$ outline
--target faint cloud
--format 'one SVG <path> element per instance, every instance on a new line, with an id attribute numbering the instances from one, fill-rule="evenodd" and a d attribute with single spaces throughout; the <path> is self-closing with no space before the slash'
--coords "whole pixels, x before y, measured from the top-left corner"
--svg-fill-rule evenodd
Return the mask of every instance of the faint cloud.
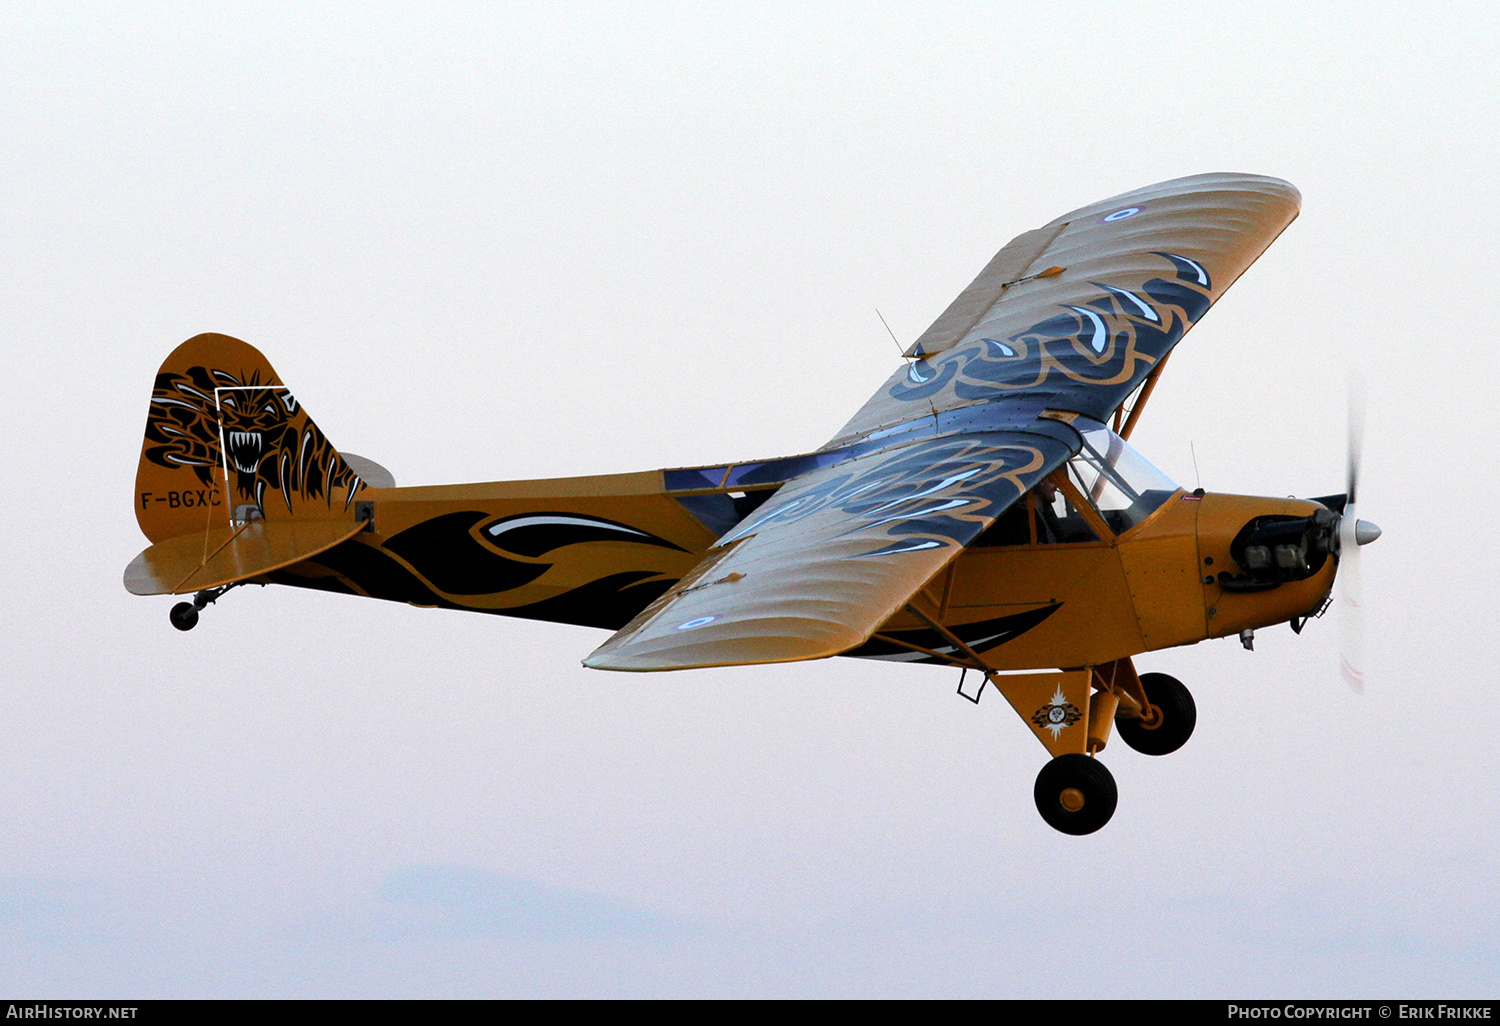
<path id="1" fill-rule="evenodd" d="M 103 934 L 97 902 L 83 892 L 83 888 L 78 884 L 26 877 L 0 877 L 0 934 L 32 940 L 51 941 L 86 940 L 96 939 Z"/>
<path id="2" fill-rule="evenodd" d="M 1403 881 L 1404 886 L 1392 886 L 1393 881 L 1365 882 L 1322 880 L 1271 893 L 1209 893 L 1178 903 L 1177 912 L 1187 923 L 1218 923 L 1220 938 L 1237 940 L 1249 947 L 1288 944 L 1305 953 L 1428 954 L 1493 960 L 1500 955 L 1500 902 L 1474 887 L 1467 893 L 1444 894 L 1444 888 L 1419 880 Z M 1446 914 L 1434 917 L 1432 908 L 1445 908 Z"/>
<path id="3" fill-rule="evenodd" d="M 665 939 L 692 930 L 692 923 L 635 907 L 605 895 L 559 887 L 524 878 L 475 868 L 449 865 L 428 865 L 403 867 L 386 876 L 380 895 L 388 904 L 393 932 L 462 936 L 483 935 L 532 940 L 627 939 Z"/>

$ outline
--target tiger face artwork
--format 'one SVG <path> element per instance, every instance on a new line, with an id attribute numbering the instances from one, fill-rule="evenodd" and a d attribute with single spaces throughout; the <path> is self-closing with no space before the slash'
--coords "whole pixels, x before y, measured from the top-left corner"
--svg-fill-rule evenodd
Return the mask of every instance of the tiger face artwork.
<path id="1" fill-rule="evenodd" d="M 220 466 L 231 479 L 229 503 L 237 512 L 250 505 L 254 516 L 264 519 L 283 507 L 287 516 L 316 514 L 319 509 L 343 512 L 364 485 L 284 385 L 261 382 L 255 373 L 244 380 L 224 370 L 195 365 L 182 372 L 163 372 L 157 376 L 147 423 L 145 458 L 167 469 L 190 468 L 201 484 L 213 486 L 213 469 Z"/>

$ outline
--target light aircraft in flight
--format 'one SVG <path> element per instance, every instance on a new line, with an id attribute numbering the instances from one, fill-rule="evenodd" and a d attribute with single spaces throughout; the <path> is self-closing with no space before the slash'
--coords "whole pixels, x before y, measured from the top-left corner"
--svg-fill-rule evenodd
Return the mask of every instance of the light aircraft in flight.
<path id="1" fill-rule="evenodd" d="M 987 683 L 1004 696 L 1049 754 L 1033 790 L 1042 818 L 1064 833 L 1088 834 L 1108 822 L 1118 801 L 1114 779 L 1098 756 L 1114 732 L 1137 751 L 1159 755 L 1177 750 L 1193 731 L 1197 712 L 1189 691 L 1170 675 L 1137 672 L 1134 656 L 1168 648 L 1290 623 L 1295 630 L 1326 607 L 1337 568 L 1380 531 L 1354 516 L 1354 462 L 1346 494 L 1312 499 L 1239 496 L 1179 488 L 1127 443 L 1177 342 L 1298 214 L 1300 195 L 1289 183 L 1256 175 L 1206 174 L 1153 185 L 1078 209 L 1009 242 L 905 354 L 906 361 L 834 437 L 816 450 L 790 457 L 601 476 L 401 488 L 379 464 L 334 448 L 258 350 L 226 335 L 200 334 L 174 349 L 154 379 L 133 504 L 150 546 L 127 567 L 124 584 L 135 595 L 195 595 L 171 609 L 173 626 L 191 630 L 206 605 L 241 583 L 276 584 L 600 628 L 612 632 L 583 662 L 602 671 L 663 671 L 844 656 L 941 664 L 966 671 L 959 690 L 975 701 Z"/>

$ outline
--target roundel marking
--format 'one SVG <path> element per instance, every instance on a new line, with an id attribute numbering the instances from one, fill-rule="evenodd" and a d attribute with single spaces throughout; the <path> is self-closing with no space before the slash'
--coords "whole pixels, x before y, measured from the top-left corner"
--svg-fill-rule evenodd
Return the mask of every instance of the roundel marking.
<path id="1" fill-rule="evenodd" d="M 1109 214 L 1102 218 L 1102 222 L 1109 223 L 1125 219 L 1139 213 L 1141 209 L 1140 207 L 1127 207 Z"/>
<path id="2" fill-rule="evenodd" d="M 707 615 L 690 620 L 678 625 L 675 630 L 689 630 L 701 627 L 713 622 L 719 618 L 715 615 Z"/>

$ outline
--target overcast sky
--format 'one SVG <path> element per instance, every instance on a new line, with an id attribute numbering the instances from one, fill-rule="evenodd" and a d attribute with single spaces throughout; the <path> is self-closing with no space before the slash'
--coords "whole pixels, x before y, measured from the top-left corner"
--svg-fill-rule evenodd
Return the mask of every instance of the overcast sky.
<path id="1" fill-rule="evenodd" d="M 0 335 L 9 382 L 1 409 L 0 992 L 41 996 L 851 995 L 1492 996 L 1500 979 L 1500 760 L 1492 733 L 1494 440 L 1497 125 L 1494 4 L 1156 3 L 951 5 L 7 4 L 0 13 Z M 1104 755 L 1122 791 L 1114 821 L 1086 839 L 1057 835 L 1036 816 L 1030 789 L 1046 754 L 1003 700 L 962 701 L 953 670 L 846 660 L 644 676 L 582 669 L 601 632 L 274 588 L 233 591 L 188 635 L 168 626 L 169 600 L 128 596 L 119 576 L 144 544 L 129 503 L 153 373 L 173 345 L 206 330 L 259 346 L 336 445 L 383 462 L 403 485 L 584 474 L 777 456 L 818 447 L 876 389 L 899 359 L 874 310 L 909 344 L 1008 239 L 1073 208 L 1141 185 L 1208 170 L 1280 175 L 1302 189 L 1303 215 L 1182 344 L 1133 441 L 1181 483 L 1237 493 L 1318 495 L 1342 490 L 1346 373 L 1361 371 L 1370 397 L 1362 513 L 1386 532 L 1365 554 L 1367 691 L 1357 697 L 1338 679 L 1339 609 L 1304 631 L 1263 631 L 1253 655 L 1230 639 L 1138 658 L 1194 690 L 1199 729 L 1182 752 L 1156 760 L 1114 743 Z"/>

